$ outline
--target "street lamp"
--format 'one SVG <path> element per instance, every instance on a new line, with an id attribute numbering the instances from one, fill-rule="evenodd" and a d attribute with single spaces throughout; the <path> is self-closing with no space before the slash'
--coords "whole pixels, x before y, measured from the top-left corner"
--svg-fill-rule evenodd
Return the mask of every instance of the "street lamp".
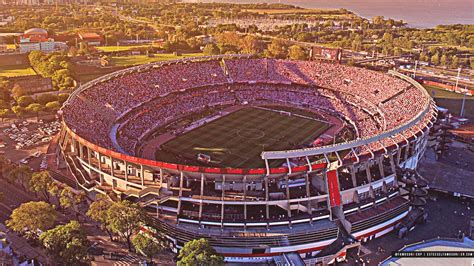
<path id="1" fill-rule="evenodd" d="M 418 62 L 418 60 L 415 60 L 414 73 L 413 78 L 415 79 L 416 78 L 416 74 Z"/>

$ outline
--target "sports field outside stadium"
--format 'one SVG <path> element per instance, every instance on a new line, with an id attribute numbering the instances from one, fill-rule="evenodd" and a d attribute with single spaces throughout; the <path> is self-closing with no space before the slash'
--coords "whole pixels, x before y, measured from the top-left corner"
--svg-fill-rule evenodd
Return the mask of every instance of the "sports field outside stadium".
<path id="1" fill-rule="evenodd" d="M 253 168 L 264 167 L 264 162 L 260 157 L 261 151 L 282 150 L 296 148 L 311 143 L 331 126 L 330 124 L 306 117 L 284 114 L 276 111 L 249 107 L 234 112 L 183 134 L 163 144 L 156 154 L 156 159 L 160 161 L 177 162 L 183 157 L 195 164 L 202 165 L 196 160 L 199 153 L 210 156 L 212 165 L 221 167 L 244 168 Z M 274 160 L 270 166 L 275 167 L 283 162 Z"/>

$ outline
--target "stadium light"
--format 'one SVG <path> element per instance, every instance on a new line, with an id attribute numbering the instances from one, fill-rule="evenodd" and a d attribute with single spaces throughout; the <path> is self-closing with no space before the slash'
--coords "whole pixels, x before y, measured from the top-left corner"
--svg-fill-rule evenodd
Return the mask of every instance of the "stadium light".
<path id="1" fill-rule="evenodd" d="M 463 118 L 464 116 L 464 109 L 465 105 L 466 95 L 468 91 L 469 90 L 465 87 L 466 88 L 462 89 L 463 98 L 461 106 L 460 117 Z"/>
<path id="2" fill-rule="evenodd" d="M 455 90 L 456 92 L 458 88 L 458 86 L 460 75 L 461 69 L 459 66 L 457 75 L 456 79 Z"/>

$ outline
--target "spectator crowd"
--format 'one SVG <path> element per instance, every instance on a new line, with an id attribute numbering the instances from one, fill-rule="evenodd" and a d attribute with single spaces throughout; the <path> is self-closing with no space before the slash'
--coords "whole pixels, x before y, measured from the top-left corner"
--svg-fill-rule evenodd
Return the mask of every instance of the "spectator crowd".
<path id="1" fill-rule="evenodd" d="M 105 148 L 134 155 L 136 147 L 145 137 L 156 129 L 191 113 L 196 113 L 213 106 L 270 103 L 275 103 L 322 111 L 339 117 L 352 125 L 358 138 L 366 138 L 394 128 L 407 122 L 422 110 L 424 104 L 427 100 L 419 90 L 402 80 L 381 73 L 344 65 L 309 61 L 296 61 L 269 59 L 214 59 L 208 61 L 171 63 L 147 70 L 119 76 L 87 89 L 71 100 L 63 109 L 63 118 L 69 127 L 85 139 Z M 395 141 L 403 141 L 405 135 L 382 141 L 385 146 L 393 145 Z M 425 118 L 416 125 L 422 129 L 427 122 Z M 380 149 L 380 143 L 368 145 L 372 149 Z M 111 132 L 113 125 L 117 128 L 115 136 Z M 409 137 L 413 132 L 408 130 L 404 133 Z"/>

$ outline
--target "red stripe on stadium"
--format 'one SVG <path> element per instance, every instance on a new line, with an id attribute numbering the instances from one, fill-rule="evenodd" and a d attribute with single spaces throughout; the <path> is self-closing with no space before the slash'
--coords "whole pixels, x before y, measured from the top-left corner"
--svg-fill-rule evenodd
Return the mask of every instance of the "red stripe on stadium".
<path id="1" fill-rule="evenodd" d="M 337 174 L 336 170 L 332 170 L 327 172 L 327 179 L 329 191 L 331 207 L 340 206 L 341 202 L 340 190 L 339 189 L 337 178 Z"/>

